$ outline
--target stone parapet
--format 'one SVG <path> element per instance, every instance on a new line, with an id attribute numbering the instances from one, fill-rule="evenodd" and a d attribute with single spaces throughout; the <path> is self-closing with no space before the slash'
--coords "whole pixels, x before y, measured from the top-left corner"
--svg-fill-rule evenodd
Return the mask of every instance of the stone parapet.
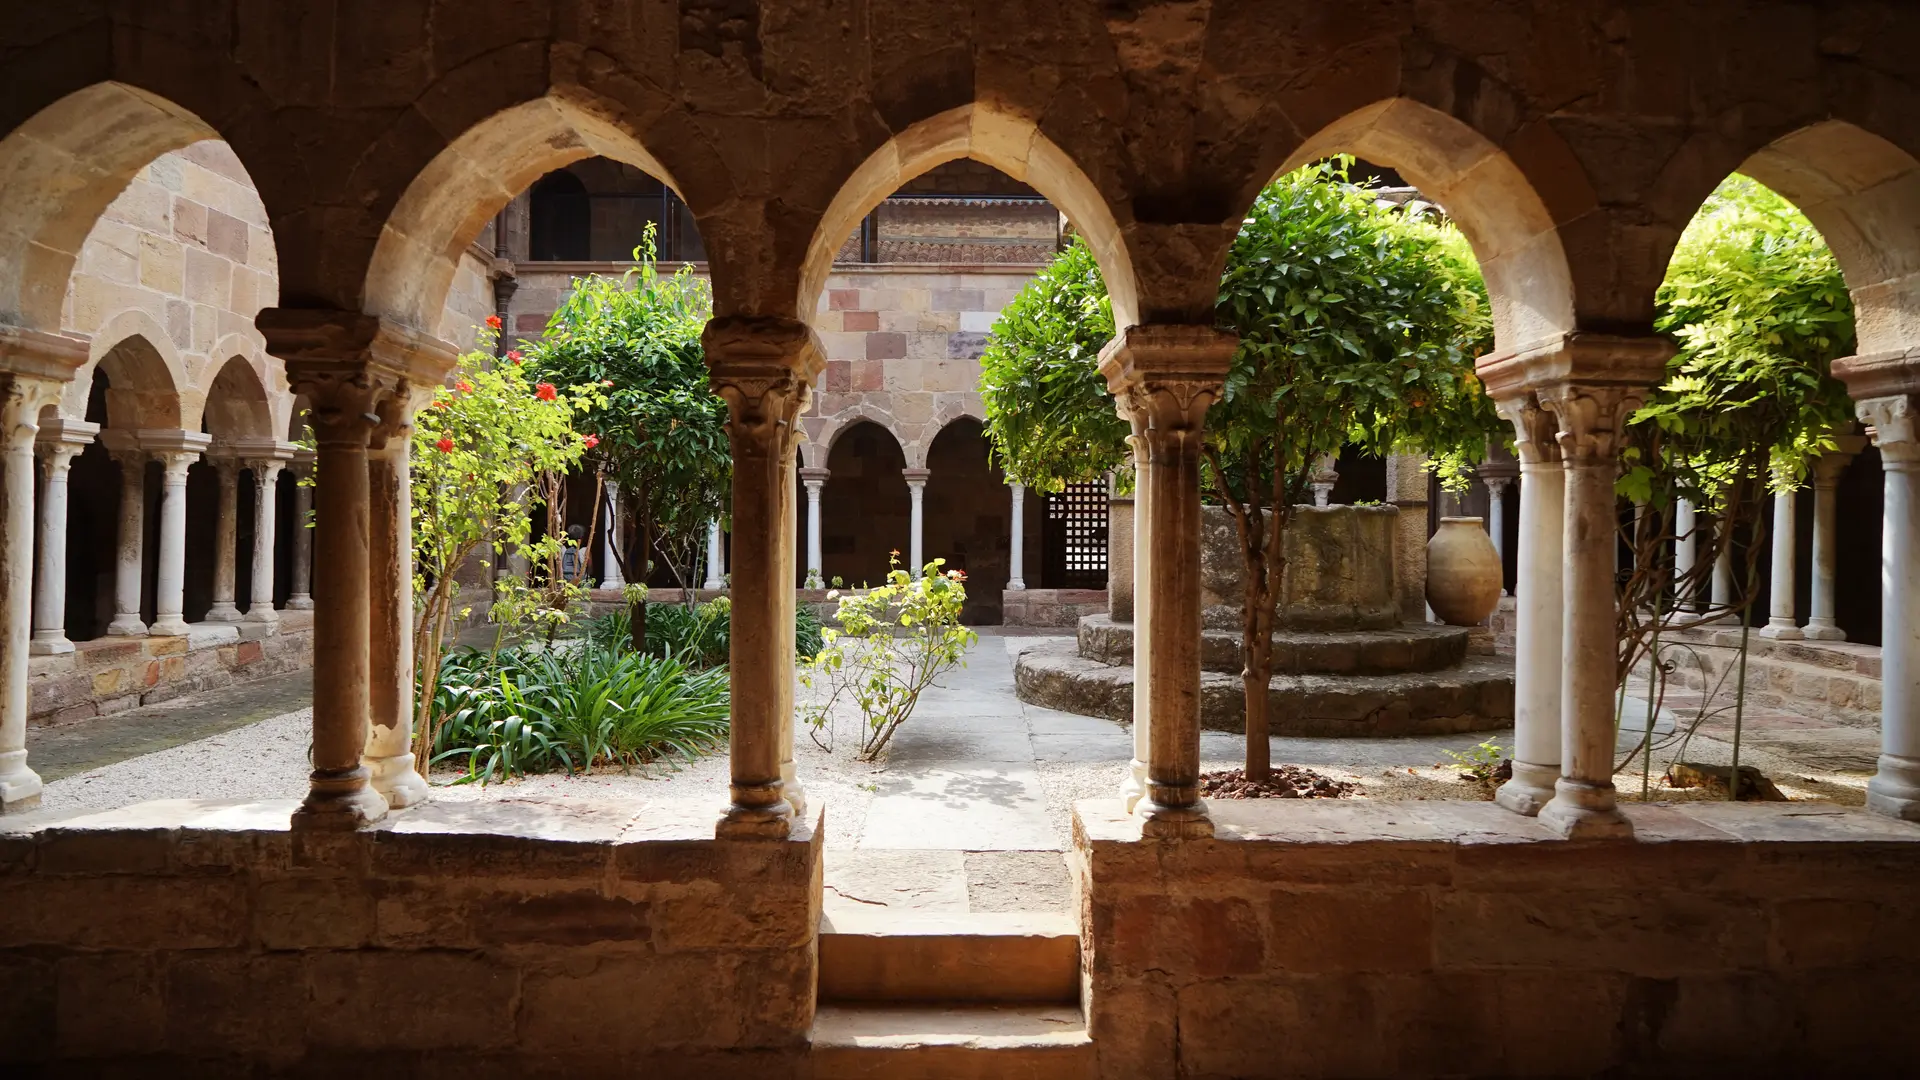
<path id="1" fill-rule="evenodd" d="M 1005 590 L 1002 595 L 1002 624 L 1008 626 L 1073 628 L 1084 617 L 1104 613 L 1108 606 L 1108 590 L 1072 589 L 1041 589 L 1030 588 L 1023 590 Z"/>
<path id="2" fill-rule="evenodd" d="M 19 1036 L 0 1041 L 0 1072 L 200 1076 L 301 1073 L 381 1059 L 404 1075 L 799 1075 L 813 1016 L 821 878 L 819 819 L 795 823 L 791 840 L 747 845 L 714 841 L 712 805 L 567 802 L 426 803 L 361 832 L 312 836 L 288 832 L 295 804 L 172 800 L 0 834 L 0 885 L 12 916 L 0 922 L 0 967 L 20 980 L 5 1012 Z"/>
<path id="3" fill-rule="evenodd" d="M 1763 1076 L 1875 1072 L 1908 1055 L 1913 965 L 1920 960 L 1920 937 L 1910 932 L 1912 892 L 1920 885 L 1920 827 L 1845 809 L 1766 804 L 1627 805 L 1636 839 L 1608 844 L 1557 840 L 1546 825 L 1482 802 L 1368 803 L 1212 801 L 1216 839 L 1173 845 L 1141 840 L 1140 822 L 1114 800 L 1076 804 L 1072 860 L 1079 885 L 1089 1025 L 1104 1076 L 1522 1076 L 1665 1075 L 1732 1068 Z"/>
<path id="4" fill-rule="evenodd" d="M 56 724 L 109 715 L 199 692 L 305 669 L 312 664 L 312 611 L 285 610 L 277 623 L 190 624 L 193 631 L 186 636 L 106 637 L 76 643 L 72 653 L 32 656 L 29 665 L 29 721 L 38 724 Z"/>

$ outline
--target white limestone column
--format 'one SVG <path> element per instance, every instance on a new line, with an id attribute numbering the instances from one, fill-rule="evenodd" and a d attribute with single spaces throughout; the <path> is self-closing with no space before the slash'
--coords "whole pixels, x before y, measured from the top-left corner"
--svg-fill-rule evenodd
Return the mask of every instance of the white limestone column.
<path id="1" fill-rule="evenodd" d="M 254 482 L 255 522 L 251 558 L 250 601 L 245 621 L 258 624 L 274 624 L 278 622 L 278 614 L 274 607 L 277 479 L 283 466 L 280 461 L 268 459 L 249 462 Z"/>
<path id="2" fill-rule="evenodd" d="M 603 574 L 600 584 L 602 588 L 619 589 L 626 585 L 616 553 L 620 544 L 620 530 L 621 518 L 619 502 L 619 490 L 617 481 L 609 479 L 605 482 L 607 497 L 607 519 L 603 537 Z"/>
<path id="3" fill-rule="evenodd" d="M 1565 477 L 1553 414 L 1529 397 L 1499 402 L 1499 412 L 1514 426 L 1520 474 L 1520 533 L 1516 555 L 1515 710 L 1513 773 L 1495 794 L 1497 803 L 1517 813 L 1534 816 L 1551 800 L 1562 767 L 1561 680 L 1563 569 L 1562 560 Z"/>
<path id="4" fill-rule="evenodd" d="M 1789 490 L 1775 494 L 1773 502 L 1769 618 L 1768 624 L 1759 630 L 1762 637 L 1794 641 L 1803 637 L 1795 616 L 1796 573 L 1795 566 L 1796 531 L 1795 524 L 1795 491 Z"/>
<path id="5" fill-rule="evenodd" d="M 239 462 L 230 456 L 212 460 L 217 477 L 219 492 L 217 507 L 214 574 L 212 604 L 206 616 L 206 622 L 238 622 L 242 617 L 237 605 L 237 533 Z"/>
<path id="6" fill-rule="evenodd" d="M 1487 529 L 1501 567 L 1502 582 L 1501 595 L 1508 595 L 1504 580 L 1506 562 L 1504 493 L 1511 482 L 1510 478 L 1503 476 L 1491 476 L 1482 478 L 1488 490 L 1489 500 L 1487 522 Z"/>
<path id="7" fill-rule="evenodd" d="M 823 525 L 821 503 L 824 485 L 829 477 L 829 470 L 822 468 L 800 468 L 799 475 L 807 493 L 807 535 L 805 579 L 818 579 L 824 584 L 823 569 L 822 532 Z"/>
<path id="8" fill-rule="evenodd" d="M 1132 756 L 1121 786 L 1121 796 L 1130 814 L 1148 791 L 1152 743 L 1151 732 L 1152 716 L 1147 688 L 1151 686 L 1150 671 L 1153 659 L 1145 629 L 1151 625 L 1153 554 L 1145 524 L 1152 509 L 1151 457 L 1145 436 L 1147 420 L 1143 410 L 1126 409 L 1134 433 L 1128 438 L 1137 470 L 1133 517 L 1133 638 L 1134 668 L 1132 714 Z"/>
<path id="9" fill-rule="evenodd" d="M 1690 500 L 1678 499 L 1675 505 L 1675 582 L 1676 594 L 1674 598 L 1675 606 L 1680 611 L 1695 611 L 1695 600 L 1693 594 L 1680 595 L 1678 591 L 1688 575 L 1692 573 L 1697 561 L 1698 542 L 1695 510 Z"/>
<path id="10" fill-rule="evenodd" d="M 908 485 L 911 503 L 908 570 L 911 576 L 918 577 L 924 565 L 924 489 L 930 474 L 927 469 L 903 469 L 903 474 Z"/>
<path id="11" fill-rule="evenodd" d="M 113 454 L 122 471 L 120 509 L 116 555 L 115 596 L 115 615 L 105 632 L 110 636 L 146 636 L 147 626 L 142 615 L 145 525 L 144 520 L 146 467 L 150 458 L 144 451 L 125 449 Z"/>
<path id="12" fill-rule="evenodd" d="M 312 475 L 310 463 L 303 462 L 295 465 L 294 475 L 298 484 L 295 490 L 294 527 L 290 573 L 290 593 L 286 606 L 290 610 L 311 610 L 315 606 L 311 595 L 313 488 L 305 481 Z"/>
<path id="13" fill-rule="evenodd" d="M 1553 798 L 1539 811 L 1539 820 L 1568 838 L 1631 837 L 1632 825 L 1618 810 L 1612 777 L 1615 748 L 1616 632 L 1615 558 L 1618 550 L 1615 483 L 1622 426 L 1644 393 L 1640 387 L 1611 382 L 1567 382 L 1541 389 L 1539 396 L 1557 415 L 1566 482 L 1563 536 L 1564 571 L 1561 656 L 1562 767 Z"/>
<path id="14" fill-rule="evenodd" d="M 707 552 L 707 570 L 703 587 L 714 591 L 723 588 L 725 584 L 723 561 L 724 555 L 721 524 L 719 519 L 709 522 Z"/>
<path id="15" fill-rule="evenodd" d="M 73 646 L 65 634 L 69 476 L 72 460 L 90 441 L 98 425 L 85 424 L 86 431 L 74 431 L 77 422 L 67 421 L 61 438 L 46 440 L 57 421 L 40 426 L 45 467 L 43 488 L 37 509 L 38 523 L 39 572 L 35 582 L 32 638 L 29 647 L 30 654 L 44 655 L 73 652 Z"/>
<path id="16" fill-rule="evenodd" d="M 1837 436 L 1838 448 L 1816 460 L 1813 471 L 1814 507 L 1813 558 L 1809 621 L 1804 628 L 1805 637 L 1812 640 L 1845 640 L 1845 633 L 1835 621 L 1835 577 L 1837 570 L 1837 486 L 1849 462 L 1864 446 L 1864 437 L 1856 435 Z"/>
<path id="17" fill-rule="evenodd" d="M 368 603 L 370 615 L 369 720 L 362 760 L 368 772 L 368 785 L 384 799 L 389 809 L 401 809 L 427 801 L 430 791 L 413 754 L 413 723 L 416 704 L 414 658 L 413 548 L 411 530 L 410 440 L 411 414 L 425 394 L 402 399 L 397 395 L 388 408 L 386 421 L 375 431 L 367 451 L 368 531 Z M 405 413 L 392 408 L 406 399 Z"/>
<path id="18" fill-rule="evenodd" d="M 164 468 L 163 491 L 160 508 L 161 522 L 155 608 L 156 619 L 148 633 L 155 636 L 185 636 L 190 628 L 184 618 L 184 584 L 187 478 L 190 465 L 199 458 L 210 441 L 210 436 L 178 430 L 159 435 L 158 444 L 143 431 L 142 440 L 156 452 Z"/>
<path id="19" fill-rule="evenodd" d="M 33 544 L 36 529 L 34 487 L 34 448 L 41 408 L 59 401 L 60 384 L 14 375 L 0 398 L 0 519 L 0 612 L 5 614 L 5 631 L 0 636 L 0 812 L 26 811 L 39 806 L 42 780 L 28 765 L 25 741 L 27 723 L 29 646 L 32 611 Z"/>
<path id="20" fill-rule="evenodd" d="M 1024 580 L 1024 504 L 1026 489 L 1024 483 L 1014 482 L 1009 485 L 1010 497 L 1009 578 L 1006 588 L 1010 590 L 1025 590 L 1027 586 Z"/>
<path id="21" fill-rule="evenodd" d="M 1885 482 L 1882 555 L 1881 750 L 1876 773 L 1867 786 L 1867 806 L 1872 811 L 1909 821 L 1920 821 L 1920 579 L 1920 500 L 1920 401 L 1905 396 L 1864 399 L 1855 403 L 1860 419 L 1876 429 L 1876 442 L 1881 451 Z"/>
<path id="22" fill-rule="evenodd" d="M 1726 612 L 1734 602 L 1735 589 L 1733 559 L 1732 523 L 1724 512 L 1716 522 L 1715 528 L 1721 533 L 1717 536 L 1720 546 L 1713 569 L 1710 594 L 1710 608 Z M 1731 617 L 1724 613 L 1721 618 Z"/>

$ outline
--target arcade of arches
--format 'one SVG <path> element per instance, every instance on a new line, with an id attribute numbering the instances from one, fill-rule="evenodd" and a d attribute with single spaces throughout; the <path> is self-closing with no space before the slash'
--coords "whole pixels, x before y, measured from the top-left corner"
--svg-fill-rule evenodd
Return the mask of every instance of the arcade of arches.
<path id="1" fill-rule="evenodd" d="M 1056 3 L 956 17 L 951 3 L 533 1 L 366 9 L 208 2 L 159 8 L 78 0 L 24 11 L 0 49 L 0 613 L 0 804 L 13 811 L 0 847 L 0 1063 L 34 1072 L 308 1072 L 375 1062 L 402 1073 L 1175 1076 L 1667 1075 L 1702 1068 L 1891 1074 L 1911 1052 L 1920 813 L 1920 12 L 1898 3 L 1453 4 Z M 793 589 L 809 537 L 839 547 L 838 483 L 872 464 L 883 520 L 905 518 L 986 576 L 1016 572 L 1032 514 L 982 466 L 959 375 L 993 286 L 888 329 L 847 256 L 912 251 L 938 203 L 882 205 L 912 179 L 971 158 L 1035 192 L 1090 245 L 1110 286 L 1117 332 L 1098 364 L 1135 434 L 1136 757 L 1109 797 L 1074 805 L 1069 970 L 1043 1008 L 935 1009 L 898 987 L 1048 935 L 823 927 L 821 856 L 834 820 L 793 766 Z M 1343 151 L 1396 171 L 1460 223 L 1487 277 L 1497 344 L 1477 370 L 1515 434 L 1515 771 L 1497 803 L 1213 802 L 1199 797 L 1199 438 L 1237 342 L 1212 321 L 1217 284 L 1243 210 L 1274 175 Z M 423 390 L 445 378 L 468 327 L 492 311 L 537 332 L 536 285 L 500 286 L 516 249 L 500 212 L 550 174 L 593 158 L 616 163 L 543 189 L 542 254 L 599 257 L 598 214 L 690 221 L 715 292 L 704 352 L 732 420 L 731 718 L 727 789 L 703 804 L 433 800 L 412 767 L 406 426 Z M 1623 802 L 1611 783 L 1615 745 L 1614 482 L 1621 423 L 1673 352 L 1650 323 L 1669 252 L 1704 196 L 1739 170 L 1800 205 L 1837 253 L 1857 310 L 1859 354 L 1836 363 L 1881 464 L 1879 761 L 1863 809 Z M 24 740 L 38 655 L 102 658 L 117 625 L 160 670 L 199 634 L 240 652 L 298 637 L 315 667 L 308 791 L 281 802 L 166 801 L 66 820 L 44 813 Z M 889 372 L 913 373 L 927 409 L 878 430 L 853 396 L 890 393 Z M 288 484 L 297 412 L 311 423 L 315 487 Z M 888 263 L 899 293 L 936 286 Z"/>

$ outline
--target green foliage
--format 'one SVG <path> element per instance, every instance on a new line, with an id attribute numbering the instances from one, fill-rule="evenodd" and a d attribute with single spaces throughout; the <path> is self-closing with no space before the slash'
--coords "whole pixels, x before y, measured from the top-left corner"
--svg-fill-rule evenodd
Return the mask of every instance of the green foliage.
<path id="1" fill-rule="evenodd" d="M 1006 477 L 1040 491 L 1060 491 L 1066 484 L 1092 481 L 1126 463 L 1129 425 L 1118 417 L 1103 377 L 1097 372 L 1097 354 L 1115 332 L 1110 299 L 1091 250 L 1082 238 L 1078 237 L 1020 291 L 995 321 L 981 361 L 981 392 L 987 419 L 987 434 Z"/>
<path id="2" fill-rule="evenodd" d="M 1463 752 L 1443 749 L 1443 753 L 1453 760 L 1453 767 L 1458 769 L 1474 780 L 1485 782 L 1493 780 L 1510 756 L 1496 739 L 1487 739 Z"/>
<path id="3" fill-rule="evenodd" d="M 815 742 L 830 751 L 833 739 L 832 709 L 845 697 L 855 702 L 862 716 L 859 759 L 870 762 L 878 756 L 899 726 L 910 717 L 922 694 L 941 674 L 959 665 L 978 635 L 958 622 L 965 600 L 964 572 L 940 570 L 944 559 L 930 561 L 918 576 L 909 574 L 894 556 L 886 584 L 860 594 L 840 597 L 835 619 L 840 629 L 825 629 L 823 644 L 800 671 L 800 682 L 809 688 L 825 683 L 826 697 L 801 709 Z"/>
<path id="4" fill-rule="evenodd" d="M 647 605 L 646 652 L 658 656 L 673 655 L 696 667 L 723 667 L 729 662 L 730 636 L 730 599 L 722 595 L 713 601 L 691 605 L 662 603 Z M 607 649 L 630 647 L 631 609 L 612 611 L 584 623 L 584 637 L 589 647 Z M 804 661 L 818 652 L 823 642 L 820 622 L 809 607 L 799 606 L 796 611 L 796 655 Z"/>
<path id="5" fill-rule="evenodd" d="M 646 546 L 666 556 L 685 586 L 696 552 L 704 549 L 706 524 L 724 513 L 730 491 L 730 457 L 724 402 L 712 392 L 699 338 L 712 309 L 709 285 L 685 267 L 667 278 L 657 273 L 654 231 L 650 225 L 635 258 L 640 264 L 617 279 L 594 275 L 576 279 L 567 300 L 552 314 L 544 337 L 524 349 L 527 364 L 555 383 L 592 383 L 604 388 L 604 398 L 581 422 L 599 436 L 590 461 L 621 486 L 645 536 L 659 540 Z M 646 577 L 643 567 L 626 572 L 635 581 Z"/>
<path id="6" fill-rule="evenodd" d="M 461 782 L 502 780 L 528 773 L 562 771 L 573 773 L 597 766 L 633 767 L 670 759 L 688 760 L 719 747 L 726 739 L 729 712 L 725 671 L 696 669 L 676 657 L 646 656 L 587 644 L 572 648 L 511 647 L 492 653 L 470 650 L 452 653 L 443 661 L 432 708 L 437 727 L 432 759 L 456 761 L 466 768 Z"/>

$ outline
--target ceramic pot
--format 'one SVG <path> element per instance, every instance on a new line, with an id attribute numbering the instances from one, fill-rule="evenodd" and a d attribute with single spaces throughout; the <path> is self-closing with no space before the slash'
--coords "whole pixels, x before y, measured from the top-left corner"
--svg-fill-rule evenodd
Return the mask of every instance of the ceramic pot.
<path id="1" fill-rule="evenodd" d="M 1471 626 L 1483 623 L 1498 605 L 1503 583 L 1502 563 L 1479 517 L 1443 517 L 1427 548 L 1426 600 L 1436 617 L 1450 625 Z"/>

